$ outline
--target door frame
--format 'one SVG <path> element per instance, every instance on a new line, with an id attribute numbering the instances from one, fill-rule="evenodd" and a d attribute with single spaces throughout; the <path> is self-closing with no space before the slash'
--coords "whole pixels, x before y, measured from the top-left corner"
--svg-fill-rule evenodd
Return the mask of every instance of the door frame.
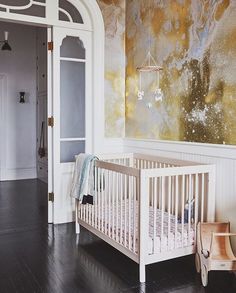
<path id="1" fill-rule="evenodd" d="M 73 29 L 83 31 L 90 31 L 92 34 L 92 102 L 92 130 L 92 146 L 91 151 L 95 153 L 102 152 L 105 140 L 104 137 L 104 126 L 105 122 L 104 115 L 104 60 L 105 32 L 104 23 L 102 14 L 97 2 L 94 0 L 66 0 L 69 2 L 80 12 L 84 23 L 80 24 L 71 22 L 61 21 L 59 19 L 59 0 L 46 0 L 45 3 L 41 4 L 37 2 L 38 5 L 45 6 L 45 17 L 30 16 L 28 15 L 12 13 L 11 10 L 16 8 L 15 6 L 1 5 L 0 6 L 6 6 L 4 11 L 0 11 L 0 21 L 18 23 L 35 26 L 48 27 L 48 41 L 53 40 L 52 29 L 54 27 L 61 27 L 69 29 Z M 51 194 L 54 192 L 53 172 L 53 128 L 48 127 L 48 193 Z M 53 59 L 52 52 L 48 51 L 48 117 L 53 116 L 53 65 Z M 53 199 L 48 202 L 48 223 L 54 223 L 53 208 Z M 30 4 L 17 8 L 17 10 L 23 10 L 30 7 L 35 2 L 31 1 Z"/>
<path id="2" fill-rule="evenodd" d="M 53 117 L 53 55 L 51 50 L 47 50 L 47 111 L 48 117 Z M 47 136 L 48 137 L 47 142 L 48 167 L 48 194 L 54 194 L 54 170 L 53 161 L 54 163 L 53 154 L 53 129 L 52 127 L 48 127 Z M 48 223 L 53 223 L 54 221 L 54 208 L 53 199 L 51 200 L 52 199 L 48 197 Z M 48 44 L 53 41 L 52 30 L 52 28 L 48 28 L 47 31 L 47 38 Z"/>
<path id="3" fill-rule="evenodd" d="M 5 98 L 3 97 L 7 97 L 7 75 L 3 73 L 0 73 L 0 139 L 1 142 L 0 147 L 0 181 L 5 180 L 6 176 L 6 139 L 5 141 L 6 135 L 6 107 Z"/>

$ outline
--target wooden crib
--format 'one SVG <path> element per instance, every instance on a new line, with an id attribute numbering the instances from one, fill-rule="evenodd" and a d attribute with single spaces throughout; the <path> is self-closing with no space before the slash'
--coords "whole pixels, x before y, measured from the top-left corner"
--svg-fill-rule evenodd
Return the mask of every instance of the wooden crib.
<path id="1" fill-rule="evenodd" d="M 140 154 L 107 154 L 98 156 L 100 160 L 95 162 L 95 189 L 94 204 L 83 205 L 76 201 L 76 233 L 80 232 L 81 225 L 138 263 L 140 268 L 140 282 L 145 282 L 145 266 L 154 263 L 195 253 L 196 249 L 196 229 L 198 221 L 214 221 L 215 217 L 215 166 L 199 164 L 198 163 Z"/>

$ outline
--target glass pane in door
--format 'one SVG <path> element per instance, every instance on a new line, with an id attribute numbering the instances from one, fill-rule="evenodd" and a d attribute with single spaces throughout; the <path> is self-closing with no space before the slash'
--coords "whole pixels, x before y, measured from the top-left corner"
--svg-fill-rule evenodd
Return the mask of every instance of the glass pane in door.
<path id="1" fill-rule="evenodd" d="M 61 61 L 61 71 L 60 69 L 61 77 L 61 138 L 85 138 L 85 63 L 76 62 L 68 61 Z"/>
<path id="2" fill-rule="evenodd" d="M 85 151 L 85 141 L 71 141 L 67 142 L 61 142 L 61 163 L 72 162 L 76 161 L 75 160 L 75 156 L 79 154 L 80 153 L 84 153 Z"/>
<path id="3" fill-rule="evenodd" d="M 85 97 L 86 93 L 85 89 L 86 83 L 85 79 L 86 73 L 86 69 L 85 50 L 82 42 L 78 37 L 68 36 L 62 42 L 60 53 L 60 135 L 61 157 L 61 163 L 72 162 L 75 160 L 75 155 L 85 151 L 86 141 L 85 109 Z"/>
<path id="4" fill-rule="evenodd" d="M 68 36 L 63 40 L 61 47 L 60 53 L 61 57 L 68 58 L 85 59 L 85 49 L 83 45 L 83 43 L 78 37 Z"/>

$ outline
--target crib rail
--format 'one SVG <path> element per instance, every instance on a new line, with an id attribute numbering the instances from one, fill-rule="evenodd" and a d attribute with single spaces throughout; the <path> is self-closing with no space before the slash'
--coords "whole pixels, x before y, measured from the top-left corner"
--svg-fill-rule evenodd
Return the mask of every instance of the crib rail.
<path id="1" fill-rule="evenodd" d="M 198 163 L 194 162 L 168 158 L 155 156 L 146 154 L 141 154 L 135 153 L 134 155 L 133 153 L 134 166 L 137 168 L 145 169 L 162 168 L 174 167 L 185 166 L 192 166 L 201 165 Z"/>
<path id="2" fill-rule="evenodd" d="M 98 156 L 100 160 L 104 160 L 103 161 L 112 163 L 117 164 L 124 166 L 133 167 L 134 165 L 134 154 L 132 153 L 121 153 L 119 154 L 99 154 Z"/>

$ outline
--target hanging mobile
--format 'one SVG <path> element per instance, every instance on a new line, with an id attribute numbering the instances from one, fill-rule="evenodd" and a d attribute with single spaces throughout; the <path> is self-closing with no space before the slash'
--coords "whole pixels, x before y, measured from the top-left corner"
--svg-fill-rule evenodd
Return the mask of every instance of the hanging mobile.
<path id="1" fill-rule="evenodd" d="M 148 73 L 155 74 L 156 76 L 155 81 L 156 79 L 156 82 L 154 94 L 154 99 L 156 102 L 164 100 L 163 99 L 163 93 L 160 87 L 160 72 L 163 68 L 157 65 L 155 60 L 149 51 L 142 65 L 143 66 L 137 67 L 137 71 L 139 72 L 139 85 L 138 96 L 138 100 L 143 100 L 144 96 L 144 92 L 142 89 L 142 73 Z M 147 103 L 147 107 L 151 109 L 152 105 L 149 101 L 149 103 Z"/>

